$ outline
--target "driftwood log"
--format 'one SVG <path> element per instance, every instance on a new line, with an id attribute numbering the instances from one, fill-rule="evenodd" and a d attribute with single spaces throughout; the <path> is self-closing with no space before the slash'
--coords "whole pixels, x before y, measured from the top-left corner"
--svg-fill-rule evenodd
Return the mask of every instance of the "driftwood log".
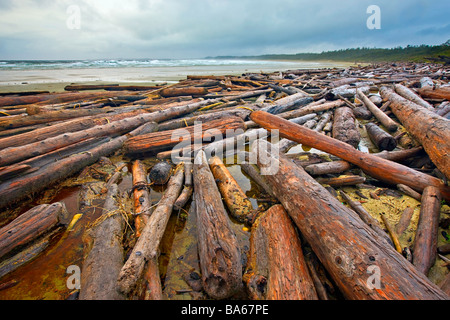
<path id="1" fill-rule="evenodd" d="M 395 132 L 398 128 L 398 124 L 388 116 L 369 99 L 364 93 L 359 90 L 357 92 L 359 96 L 365 105 L 370 111 L 380 122 L 387 130 L 391 132 Z"/>
<path id="2" fill-rule="evenodd" d="M 244 123 L 242 119 L 237 117 L 230 117 L 225 119 L 220 119 L 212 121 L 199 125 L 191 126 L 183 129 L 171 130 L 163 132 L 159 132 L 152 134 L 144 135 L 130 139 L 125 145 L 124 147 L 127 153 L 131 154 L 151 152 L 157 152 L 166 150 L 176 146 L 181 143 L 187 143 L 188 145 L 198 140 L 206 140 L 214 138 L 218 135 L 222 138 L 227 132 L 227 130 L 244 130 Z"/>
<path id="3" fill-rule="evenodd" d="M 150 195 L 145 167 L 140 160 L 136 160 L 133 164 L 132 170 L 133 176 L 133 182 L 134 210 L 136 215 L 135 226 L 136 237 L 139 238 L 149 219 L 153 211 Z M 148 260 L 143 277 L 143 288 L 141 288 L 142 293 L 138 291 L 138 295 L 143 296 L 144 300 L 162 300 L 163 298 L 161 282 L 159 271 L 159 266 L 157 257 Z"/>
<path id="4" fill-rule="evenodd" d="M 422 200 L 419 221 L 416 233 L 413 251 L 413 263 L 417 269 L 426 275 L 435 262 L 437 251 L 438 232 L 439 224 L 441 201 L 441 196 L 439 190 L 433 187 L 425 188 L 422 196 Z"/>
<path id="5" fill-rule="evenodd" d="M 206 292 L 211 298 L 218 299 L 226 299 L 232 297 L 238 290 L 242 288 L 242 270 L 241 255 L 235 234 L 231 227 L 229 218 L 224 206 L 214 178 L 211 172 L 204 152 L 200 151 L 195 159 L 194 168 L 194 197 L 196 205 L 198 236 L 198 246 L 203 285 Z"/>
<path id="6" fill-rule="evenodd" d="M 432 161 L 445 176 L 450 180 L 450 122 L 432 112 L 396 94 L 393 90 L 383 86 L 380 90 L 381 95 L 387 100 L 391 101 L 391 109 L 396 116 L 412 136 L 419 142 L 420 142 Z"/>
<path id="7" fill-rule="evenodd" d="M 410 89 L 400 84 L 395 84 L 394 86 L 396 93 L 403 97 L 404 98 L 409 100 L 423 107 L 432 111 L 434 110 L 434 107 L 429 103 L 422 99 L 420 96 Z"/>
<path id="8" fill-rule="evenodd" d="M 0 258 L 1 258 L 19 248 L 24 246 L 48 232 L 59 224 L 68 224 L 68 214 L 65 205 L 62 203 L 56 203 L 51 205 L 40 205 L 26 212 L 10 223 L 0 229 Z"/>
<path id="9" fill-rule="evenodd" d="M 220 192 L 229 211 L 233 218 L 244 223 L 247 217 L 253 209 L 252 204 L 239 185 L 224 164 L 221 159 L 217 157 L 212 157 L 209 161 L 211 171 L 215 179 Z"/>
<path id="10" fill-rule="evenodd" d="M 174 203 L 177 199 L 182 189 L 184 178 L 184 165 L 183 163 L 178 166 L 169 182 L 168 186 L 164 195 L 157 207 L 150 217 L 128 259 L 118 275 L 118 290 L 124 294 L 129 294 L 135 287 L 137 282 L 141 277 L 145 269 L 147 261 L 149 261 L 157 258 L 160 243 L 166 229 L 168 221 L 172 212 Z"/>
<path id="11" fill-rule="evenodd" d="M 317 300 L 317 294 L 302 252 L 301 242 L 292 222 L 282 205 L 275 205 L 267 211 L 259 215 L 252 227 L 249 258 L 244 276 L 244 281 L 252 299 L 255 300 Z"/>
<path id="12" fill-rule="evenodd" d="M 114 183 L 109 189 L 107 194 L 102 216 L 94 223 L 94 227 L 85 233 L 84 243 L 85 247 L 84 252 L 86 257 L 83 263 L 81 278 L 81 283 L 80 300 L 122 300 L 125 298 L 117 291 L 117 277 L 122 266 L 124 257 L 124 253 L 122 244 L 123 230 L 125 226 L 125 219 L 119 211 L 117 202 L 118 192 L 118 186 Z"/>
<path id="13" fill-rule="evenodd" d="M 335 110 L 334 114 L 334 118 L 332 134 L 333 138 L 347 143 L 357 149 L 361 140 L 361 136 L 355 122 L 356 120 L 352 110 L 348 107 L 340 107 Z"/>

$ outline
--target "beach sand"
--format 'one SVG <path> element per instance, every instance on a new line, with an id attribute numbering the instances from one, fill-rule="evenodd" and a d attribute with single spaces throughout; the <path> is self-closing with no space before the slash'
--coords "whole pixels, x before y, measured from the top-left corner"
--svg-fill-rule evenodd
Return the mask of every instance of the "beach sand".
<path id="1" fill-rule="evenodd" d="M 274 61 L 269 63 L 257 64 L 247 64 L 227 66 L 198 66 L 176 67 L 128 68 L 59 69 L 41 70 L 4 70 L 0 71 L 0 93 L 11 92 L 41 91 L 58 92 L 64 91 L 65 87 L 70 84 L 93 84 L 97 85 L 104 84 L 137 85 L 151 86 L 156 84 L 167 83 L 175 83 L 186 78 L 189 75 L 240 75 L 244 73 L 266 73 L 299 69 L 334 68 L 346 67 L 354 64 L 337 62 L 326 61 L 316 62 Z"/>

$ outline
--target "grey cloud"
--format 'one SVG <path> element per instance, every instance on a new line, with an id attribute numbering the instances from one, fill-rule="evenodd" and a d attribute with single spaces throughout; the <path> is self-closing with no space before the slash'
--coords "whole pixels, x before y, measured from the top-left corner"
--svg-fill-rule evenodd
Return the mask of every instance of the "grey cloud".
<path id="1" fill-rule="evenodd" d="M 0 59 L 47 58 L 51 59 L 126 58 L 163 58 L 202 57 L 210 55 L 248 55 L 272 53 L 290 53 L 331 50 L 359 46 L 372 46 L 385 47 L 420 43 L 435 44 L 445 42 L 449 37 L 448 13 L 450 9 L 450 2 L 445 0 L 433 1 L 352 0 L 339 2 L 328 0 L 318 1 L 278 0 L 133 0 L 129 1 L 83 0 L 37 1 L 25 0 L 21 1 L 0 1 Z M 367 7 L 372 4 L 380 5 L 382 15 L 382 30 L 370 30 L 366 29 Z M 74 4 L 81 8 L 81 30 L 70 30 L 66 27 L 67 7 Z"/>

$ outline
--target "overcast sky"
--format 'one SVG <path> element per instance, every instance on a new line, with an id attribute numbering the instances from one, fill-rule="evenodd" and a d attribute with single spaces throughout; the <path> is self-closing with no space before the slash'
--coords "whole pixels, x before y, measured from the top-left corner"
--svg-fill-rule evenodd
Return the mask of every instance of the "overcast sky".
<path id="1" fill-rule="evenodd" d="M 254 55 L 276 53 L 318 52 L 353 47 L 390 47 L 423 44 L 441 44 L 450 38 L 450 0 L 427 1 L 423 0 L 323 0 L 319 1 L 305 0 L 97 0 L 0 0 L 0 59 L 105 59 L 128 58 L 197 58 L 222 55 Z M 371 15 L 366 12 L 369 5 L 377 5 L 381 11 L 381 29 L 370 30 L 367 26 L 367 21 Z"/>

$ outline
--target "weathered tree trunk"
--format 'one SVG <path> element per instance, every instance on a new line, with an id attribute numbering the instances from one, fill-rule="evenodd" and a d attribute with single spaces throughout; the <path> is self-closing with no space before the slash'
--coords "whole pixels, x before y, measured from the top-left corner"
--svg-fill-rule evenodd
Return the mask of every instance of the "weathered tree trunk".
<path id="1" fill-rule="evenodd" d="M 367 178 L 360 176 L 351 175 L 347 176 L 342 176 L 334 178 L 319 178 L 315 180 L 321 184 L 323 184 L 328 185 L 333 187 L 340 186 L 348 186 L 360 184 L 365 183 L 366 179 Z"/>
<path id="2" fill-rule="evenodd" d="M 422 195 L 411 188 L 407 186 L 402 184 L 398 184 L 397 187 L 400 191 L 413 198 L 419 201 L 421 201 Z"/>
<path id="3" fill-rule="evenodd" d="M 118 186 L 114 184 L 109 188 L 103 210 L 103 215 L 94 223 L 94 227 L 85 234 L 85 258 L 82 269 L 81 278 L 81 283 L 80 300 L 122 300 L 125 298 L 117 291 L 117 277 L 121 268 L 123 263 L 124 255 L 122 244 L 123 230 L 125 226 L 125 222 L 119 210 L 117 202 L 118 192 Z"/>
<path id="4" fill-rule="evenodd" d="M 444 184 L 441 180 L 419 172 L 405 166 L 370 154 L 366 154 L 357 150 L 345 143 L 318 133 L 298 125 L 293 124 L 288 121 L 261 111 L 252 112 L 251 119 L 265 128 L 269 130 L 278 129 L 281 137 L 287 138 L 293 141 L 330 153 L 359 167 L 374 178 L 393 184 L 404 184 L 416 190 L 421 191 L 426 187 L 431 185 L 437 187 L 441 192 L 444 198 L 450 200 L 450 188 Z"/>
<path id="5" fill-rule="evenodd" d="M 398 124 L 377 107 L 372 101 L 370 101 L 364 93 L 358 90 L 358 95 L 361 99 L 365 105 L 370 111 L 380 122 L 387 130 L 391 132 L 395 132 L 398 128 Z"/>
<path id="6" fill-rule="evenodd" d="M 220 193 L 218 189 L 214 178 L 211 172 L 204 152 L 200 151 L 195 159 L 194 168 L 194 196 L 196 204 L 199 254 L 203 285 L 204 289 L 211 298 L 218 299 L 226 299 L 232 297 L 242 286 L 242 272 L 241 255 L 236 237 L 231 227 L 229 218 L 222 202 Z"/>
<path id="7" fill-rule="evenodd" d="M 441 202 L 441 196 L 439 190 L 433 187 L 428 187 L 423 190 L 422 201 L 419 221 L 416 233 L 413 251 L 413 263 L 417 269 L 426 275 L 435 262 L 437 249 L 438 233 Z"/>
<path id="8" fill-rule="evenodd" d="M 410 89 L 400 84 L 395 84 L 394 86 L 395 90 L 398 94 L 404 98 L 409 100 L 423 107 L 432 111 L 434 110 L 434 107 L 429 103 L 424 100 L 413 91 Z"/>
<path id="9" fill-rule="evenodd" d="M 269 147 L 267 141 L 259 140 L 253 147 L 252 152 L 258 159 L 258 166 L 263 167 L 261 159 L 271 158 L 271 166 L 279 168 L 276 173 L 265 177 L 288 213 L 294 221 L 303 236 L 347 299 L 364 300 L 393 299 L 397 300 L 448 299 L 448 296 L 444 293 L 390 246 L 374 231 L 368 226 L 352 211 L 343 205 L 324 188 L 313 179 L 301 168 L 295 165 L 282 155 L 278 158 L 273 157 L 266 151 Z M 372 279 L 374 266 L 382 275 L 380 286 L 374 289 Z M 258 120 L 256 116 L 252 119 Z"/>
<path id="10" fill-rule="evenodd" d="M 264 108 L 260 110 L 262 110 L 272 114 L 278 114 L 292 110 L 299 107 L 307 105 L 315 100 L 310 97 L 305 97 L 305 93 L 298 93 L 276 101 L 273 105 Z"/>
<path id="11" fill-rule="evenodd" d="M 408 131 L 417 141 L 421 143 L 427 153 L 432 161 L 445 176 L 450 180 L 450 122 L 430 111 L 398 95 L 391 89 L 382 86 L 380 91 L 383 97 L 391 101 L 391 109 L 396 116 Z"/>
<path id="12" fill-rule="evenodd" d="M 169 88 L 165 89 L 160 92 L 160 95 L 165 98 L 171 97 L 186 96 L 191 96 L 196 97 L 203 96 L 207 94 L 208 94 L 208 90 L 206 88 L 196 87 L 187 87 L 183 88 Z"/>
<path id="13" fill-rule="evenodd" d="M 361 136 L 359 132 L 355 122 L 356 120 L 352 110 L 348 107 L 341 107 L 336 109 L 334 113 L 334 118 L 332 134 L 333 138 L 344 142 L 354 147 L 354 148 L 358 148 L 359 144 L 361 140 Z"/>
<path id="14" fill-rule="evenodd" d="M 0 149 L 5 149 L 9 147 L 15 147 L 29 144 L 48 139 L 49 138 L 63 134 L 85 130 L 93 127 L 107 124 L 116 121 L 137 116 L 145 111 L 141 110 L 130 112 L 131 113 L 106 114 L 99 116 L 84 117 L 79 119 L 65 121 L 61 123 L 55 124 L 34 130 L 30 132 L 23 133 L 0 139 Z"/>
<path id="15" fill-rule="evenodd" d="M 407 207 L 403 212 L 400 219 L 395 228 L 395 232 L 400 236 L 408 227 L 411 221 L 411 219 L 414 213 L 414 209 L 410 207 Z"/>
<path id="16" fill-rule="evenodd" d="M 352 165 L 348 162 L 346 161 L 335 161 L 331 162 L 327 162 L 318 164 L 313 164 L 306 167 L 305 168 L 305 169 L 309 174 L 314 176 L 330 174 L 336 174 L 344 172 L 351 169 Z"/>
<path id="17" fill-rule="evenodd" d="M 141 235 L 142 231 L 148 222 L 153 211 L 152 206 L 145 167 L 141 161 L 137 160 L 133 163 L 132 171 L 133 175 L 134 203 L 134 209 L 136 216 L 135 222 L 136 236 L 138 239 Z M 162 300 L 162 289 L 159 269 L 158 258 L 149 259 L 147 263 L 146 270 L 143 277 L 144 282 L 142 290 L 144 291 L 144 300 Z"/>
<path id="18" fill-rule="evenodd" d="M 86 130 L 69 133 L 65 133 L 45 140 L 18 147 L 13 147 L 2 150 L 0 150 L 0 166 L 4 166 L 12 164 L 31 157 L 41 155 L 54 150 L 91 138 L 107 136 L 114 137 L 128 132 L 146 123 L 154 117 L 150 114 L 143 114 L 136 117 L 117 121 L 109 124 L 94 127 Z M 154 132 L 158 126 L 154 122 Z"/>
<path id="19" fill-rule="evenodd" d="M 149 152 L 157 152 L 166 150 L 179 144 L 182 142 L 193 142 L 198 140 L 209 139 L 218 135 L 222 138 L 227 132 L 227 130 L 233 130 L 244 129 L 244 123 L 242 119 L 237 117 L 229 117 L 231 118 L 221 119 L 205 123 L 200 126 L 193 126 L 182 129 L 173 130 L 140 136 L 129 140 L 124 146 L 128 154 L 144 153 Z"/>
<path id="20" fill-rule="evenodd" d="M 64 203 L 57 203 L 50 205 L 41 205 L 34 208 L 21 215 L 12 222 L 0 229 L 0 258 L 10 253 L 16 249 L 25 245 L 31 242 L 47 232 L 59 224 L 68 224 L 68 215 Z"/>
<path id="21" fill-rule="evenodd" d="M 172 212 L 174 203 L 178 197 L 181 191 L 184 179 L 184 164 L 180 164 L 177 168 L 169 183 L 165 193 L 158 206 L 150 217 L 128 259 L 120 272 L 117 280 L 119 289 L 123 294 L 127 294 L 131 292 L 142 275 L 147 261 L 158 258 L 158 249 L 162 238 L 166 229 L 168 221 Z"/>
<path id="22" fill-rule="evenodd" d="M 382 229 L 378 221 L 370 215 L 361 204 L 361 203 L 352 200 L 345 192 L 341 191 L 340 192 L 341 197 L 348 203 L 348 204 L 359 216 L 361 219 L 363 221 L 379 235 L 380 237 L 385 239 L 388 244 L 392 244 L 392 242 L 390 238 L 386 232 Z"/>
<path id="23" fill-rule="evenodd" d="M 357 90 L 359 90 L 367 94 L 370 92 L 370 87 L 366 86 L 358 87 L 356 88 L 349 85 L 345 85 L 335 88 L 333 88 L 329 93 L 327 98 L 333 99 L 346 98 L 352 98 L 356 96 L 357 92 Z"/>
<path id="24" fill-rule="evenodd" d="M 234 178 L 228 170 L 220 158 L 214 157 L 209 160 L 211 172 L 216 180 L 217 185 L 228 208 L 233 218 L 241 222 L 245 222 L 246 217 L 248 216 L 253 209 L 250 201 Z"/>
<path id="25" fill-rule="evenodd" d="M 252 230 L 250 242 L 250 252 L 245 274 L 244 279 L 251 298 L 254 300 L 318 300 L 316 291 L 308 270 L 302 251 L 301 242 L 292 222 L 282 205 L 277 205 L 260 215 L 252 226 Z"/>
<path id="26" fill-rule="evenodd" d="M 120 149 L 128 138 L 142 133 L 142 130 L 146 128 L 148 123 L 127 134 L 111 140 L 81 153 L 71 155 L 54 162 L 49 163 L 38 170 L 5 182 L 0 184 L 0 209 L 25 198 L 30 194 L 41 191 L 60 180 L 67 177 L 96 162 L 100 157 L 109 155 Z"/>
<path id="27" fill-rule="evenodd" d="M 65 93 L 43 94 L 32 96 L 8 97 L 4 97 L 0 98 L 0 107 L 7 106 L 27 105 L 32 104 L 49 104 L 47 105 L 53 104 L 74 101 L 78 101 L 92 99 L 107 98 L 116 96 L 119 93 L 115 92 L 108 93 L 102 92 L 96 93 Z"/>
<path id="28" fill-rule="evenodd" d="M 185 162 L 185 178 L 184 187 L 180 195 L 176 201 L 174 205 L 174 209 L 176 210 L 180 210 L 188 203 L 192 196 L 193 192 L 193 165 L 192 163 L 188 161 L 189 162 Z"/>
<path id="29" fill-rule="evenodd" d="M 101 109 L 80 109 L 78 110 L 64 110 L 52 111 L 34 115 L 26 116 L 18 116 L 18 118 L 9 120 L 7 118 L 3 119 L 0 119 L 0 130 L 24 127 L 38 124 L 49 123 L 53 122 L 78 118 L 100 114 L 106 113 L 109 110 Z"/>
<path id="30" fill-rule="evenodd" d="M 331 120 L 333 116 L 333 113 L 331 112 L 325 112 L 321 117 L 317 125 L 314 129 L 314 131 L 319 132 L 321 132 L 324 128 Z"/>
<path id="31" fill-rule="evenodd" d="M 389 134 L 373 123 L 369 123 L 365 125 L 365 126 L 370 139 L 380 151 L 384 151 L 385 150 L 390 151 L 394 150 L 397 146 L 397 142 L 394 137 L 393 137 Z"/>
<path id="32" fill-rule="evenodd" d="M 268 194 L 272 196 L 273 197 L 275 197 L 271 189 L 267 186 L 267 182 L 265 181 L 264 176 L 262 176 L 255 165 L 246 163 L 242 163 L 241 166 L 242 170 L 260 187 Z"/>
<path id="33" fill-rule="evenodd" d="M 450 102 L 450 87 L 441 87 L 435 88 L 429 87 L 425 87 L 418 90 L 420 95 L 425 98 L 432 99 L 439 99 L 437 100 L 444 99 Z"/>
<path id="34" fill-rule="evenodd" d="M 208 113 L 194 116 L 189 118 L 184 118 L 172 120 L 164 123 L 160 123 L 160 131 L 174 130 L 179 128 L 183 128 L 194 125 L 196 121 L 197 122 L 205 123 L 208 122 L 229 117 L 238 117 L 244 120 L 251 112 L 250 110 L 242 109 L 238 109 L 232 108 L 234 109 L 220 111 L 212 113 Z"/>

